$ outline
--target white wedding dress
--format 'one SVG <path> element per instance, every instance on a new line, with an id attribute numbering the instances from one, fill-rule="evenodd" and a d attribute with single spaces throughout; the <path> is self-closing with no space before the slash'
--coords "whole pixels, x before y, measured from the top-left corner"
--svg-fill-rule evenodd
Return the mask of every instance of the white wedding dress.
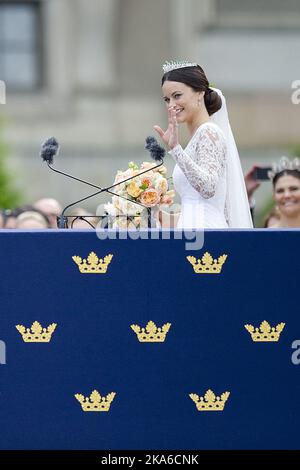
<path id="1" fill-rule="evenodd" d="M 212 122 L 206 122 L 198 128 L 185 149 L 178 145 L 172 149 L 169 153 L 174 159 L 176 163 L 173 174 L 173 178 L 174 188 L 178 193 L 181 199 L 181 213 L 177 225 L 178 229 L 228 228 L 228 222 L 226 212 L 226 202 L 227 182 L 226 173 L 227 149 L 225 137 L 219 126 Z"/>

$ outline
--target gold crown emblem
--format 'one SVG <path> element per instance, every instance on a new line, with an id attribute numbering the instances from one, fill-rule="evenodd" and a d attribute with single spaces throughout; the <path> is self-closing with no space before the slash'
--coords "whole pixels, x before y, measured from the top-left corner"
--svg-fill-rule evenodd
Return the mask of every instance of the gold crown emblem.
<path id="1" fill-rule="evenodd" d="M 108 265 L 109 265 L 114 255 L 110 254 L 109 254 L 102 259 L 99 259 L 97 255 L 93 252 L 92 252 L 88 255 L 87 259 L 82 259 L 82 258 L 78 256 L 74 256 L 72 257 L 73 261 L 77 264 L 80 272 L 83 273 L 98 273 L 98 274 L 107 272 Z"/>
<path id="2" fill-rule="evenodd" d="M 142 342 L 164 342 L 167 334 L 171 326 L 170 322 L 165 324 L 161 327 L 157 327 L 155 323 L 153 321 L 149 321 L 145 328 L 141 328 L 140 326 L 136 325 L 131 325 L 132 330 L 136 333 L 139 341 Z"/>
<path id="3" fill-rule="evenodd" d="M 224 264 L 228 256 L 224 254 L 217 259 L 213 258 L 210 253 L 206 252 L 202 257 L 202 258 L 197 260 L 194 256 L 187 256 L 187 260 L 191 263 L 194 269 L 194 272 L 198 274 L 202 273 L 213 274 L 217 274 L 221 272 L 223 264 Z"/>
<path id="4" fill-rule="evenodd" d="M 271 327 L 269 323 L 265 320 L 261 323 L 259 328 L 248 324 L 244 325 L 246 329 L 251 335 L 253 342 L 276 342 L 279 340 L 281 332 L 284 330 L 285 323 L 281 322 L 275 327 Z"/>
<path id="5" fill-rule="evenodd" d="M 47 343 L 45 342 L 50 342 L 52 335 L 57 325 L 58 324 L 54 323 L 50 324 L 47 328 L 43 328 L 39 322 L 35 321 L 32 325 L 31 328 L 26 328 L 22 325 L 16 325 L 16 329 L 19 331 L 23 338 L 24 342 L 42 342 Z"/>
<path id="6" fill-rule="evenodd" d="M 94 390 L 89 397 L 85 397 L 81 394 L 75 394 L 75 398 L 81 403 L 82 410 L 86 412 L 94 411 L 95 412 L 99 412 L 103 411 L 108 412 L 110 408 L 110 406 L 116 395 L 115 391 L 110 393 L 106 396 L 101 396 L 97 390 Z"/>
<path id="7" fill-rule="evenodd" d="M 192 400 L 196 405 L 198 411 L 223 411 L 225 404 L 229 397 L 230 392 L 225 392 L 220 395 L 222 396 L 216 396 L 213 391 L 209 389 L 205 394 L 204 397 L 200 396 L 200 397 L 196 394 L 191 394 L 189 395 Z"/>

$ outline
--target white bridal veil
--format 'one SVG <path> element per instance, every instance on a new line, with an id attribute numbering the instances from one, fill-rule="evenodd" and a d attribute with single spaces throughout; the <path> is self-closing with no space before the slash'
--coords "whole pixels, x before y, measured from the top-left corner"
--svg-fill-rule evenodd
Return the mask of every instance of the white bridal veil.
<path id="1" fill-rule="evenodd" d="M 227 188 L 226 203 L 229 226 L 231 228 L 253 228 L 253 224 L 249 206 L 248 198 L 238 152 L 229 121 L 225 97 L 219 89 L 211 88 L 219 94 L 222 100 L 222 108 L 211 116 L 211 121 L 218 125 L 225 135 L 227 146 Z"/>

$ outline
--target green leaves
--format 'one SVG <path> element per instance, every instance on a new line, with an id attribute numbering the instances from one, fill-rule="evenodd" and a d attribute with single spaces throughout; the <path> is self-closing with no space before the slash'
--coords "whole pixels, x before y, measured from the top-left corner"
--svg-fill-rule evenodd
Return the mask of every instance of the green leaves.
<path id="1" fill-rule="evenodd" d="M 10 209 L 16 207 L 20 204 L 21 200 L 21 196 L 19 191 L 14 188 L 14 182 L 15 176 L 9 169 L 6 162 L 7 162 L 8 147 L 6 146 L 2 140 L 2 136 L 0 134 L 0 207 L 3 208 Z M 0 121 L 0 132 L 1 130 L 1 123 Z"/>
<path id="2" fill-rule="evenodd" d="M 138 170 L 139 168 L 137 164 L 133 161 L 132 161 L 128 163 L 128 168 L 129 168 L 133 170 Z"/>

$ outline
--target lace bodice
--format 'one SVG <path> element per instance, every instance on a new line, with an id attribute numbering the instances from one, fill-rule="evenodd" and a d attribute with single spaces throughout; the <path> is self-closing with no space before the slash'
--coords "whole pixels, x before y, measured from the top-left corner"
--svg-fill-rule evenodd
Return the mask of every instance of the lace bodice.
<path id="1" fill-rule="evenodd" d="M 179 144 L 174 149 L 169 152 L 172 156 L 185 175 L 192 187 L 205 198 L 211 198 L 215 193 L 219 178 L 224 172 L 226 157 L 226 143 L 221 131 L 214 123 L 206 123 L 200 126 L 190 141 L 185 152 Z"/>
<path id="2" fill-rule="evenodd" d="M 174 170 L 173 177 L 175 190 L 178 192 L 181 198 L 183 217 L 186 204 L 194 204 L 197 212 L 196 219 L 191 223 L 185 218 L 184 224 L 193 226 L 193 228 L 212 227 L 218 228 L 227 227 L 225 206 L 226 194 L 226 159 L 227 151 L 225 138 L 220 128 L 215 124 L 211 122 L 207 122 L 199 127 L 189 142 L 185 150 L 179 144 L 169 152 L 177 164 Z M 191 214 L 191 208 L 189 208 L 189 214 Z M 179 225 L 183 223 L 181 218 Z"/>

